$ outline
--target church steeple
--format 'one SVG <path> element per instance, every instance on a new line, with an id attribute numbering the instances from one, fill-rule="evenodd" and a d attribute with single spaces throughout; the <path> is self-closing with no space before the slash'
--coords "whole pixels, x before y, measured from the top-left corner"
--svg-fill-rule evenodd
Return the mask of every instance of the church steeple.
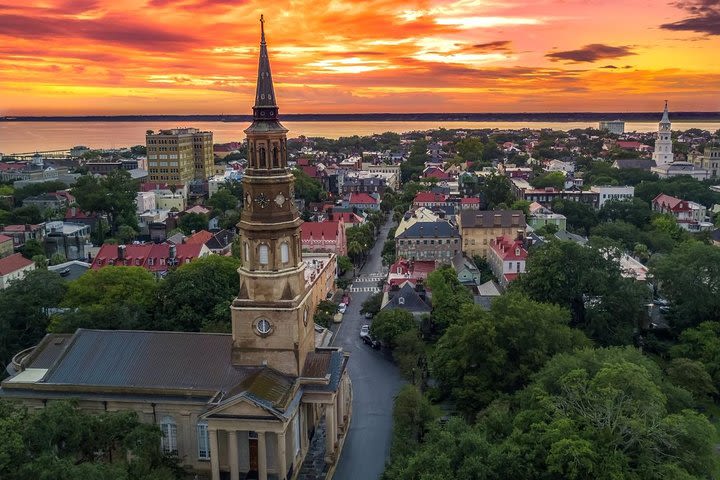
<path id="1" fill-rule="evenodd" d="M 253 107 L 253 117 L 254 121 L 259 121 L 276 120 L 278 112 L 271 71 L 264 29 L 264 19 L 262 14 L 260 18 L 261 30 L 261 39 L 256 92 L 255 103 Z"/>
<path id="2" fill-rule="evenodd" d="M 661 124 L 670 124 L 670 122 L 668 114 L 668 102 L 669 101 L 665 100 L 665 105 L 662 117 L 660 123 Z"/>

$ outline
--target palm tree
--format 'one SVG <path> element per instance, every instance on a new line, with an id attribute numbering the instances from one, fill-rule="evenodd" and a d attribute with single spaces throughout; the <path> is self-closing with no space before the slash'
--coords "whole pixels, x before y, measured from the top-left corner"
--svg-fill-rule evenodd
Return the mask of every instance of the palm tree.
<path id="1" fill-rule="evenodd" d="M 363 246 L 360 242 L 353 240 L 348 245 L 348 254 L 353 260 L 356 264 L 359 256 L 363 254 L 364 250 Z"/>

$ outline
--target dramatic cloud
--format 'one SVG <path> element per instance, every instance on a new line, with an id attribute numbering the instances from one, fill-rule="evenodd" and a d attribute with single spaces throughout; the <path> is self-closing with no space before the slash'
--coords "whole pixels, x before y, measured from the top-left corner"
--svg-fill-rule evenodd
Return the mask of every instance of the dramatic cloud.
<path id="1" fill-rule="evenodd" d="M 501 41 L 496 41 L 477 44 L 473 45 L 473 49 L 481 51 L 510 51 L 511 41 L 507 40 Z"/>
<path id="2" fill-rule="evenodd" d="M 545 56 L 554 61 L 563 60 L 577 63 L 584 62 L 593 62 L 602 59 L 618 58 L 634 54 L 629 46 L 613 46 L 601 44 L 590 44 L 576 50 L 564 51 L 549 53 Z"/>
<path id="3" fill-rule="evenodd" d="M 499 2 L 495 0 L 210 0 L 48 0 L 31 2 L 0 0 L 0 115 L 106 113 L 247 113 L 254 94 L 259 37 L 259 15 L 263 13 L 277 95 L 284 112 L 465 111 L 508 111 L 649 109 L 670 97 L 678 109 L 720 109 L 720 65 L 712 61 L 720 50 L 720 37 L 713 34 L 718 1 L 698 0 L 671 4 L 656 1 L 651 9 L 632 1 L 608 0 L 597 2 L 557 0 Z M 705 33 L 697 43 L 668 37 L 668 29 Z M 632 55 L 632 66 L 618 59 Z"/>
<path id="4" fill-rule="evenodd" d="M 694 0 L 674 3 L 675 6 L 689 12 L 692 16 L 675 22 L 661 24 L 661 28 L 668 30 L 681 31 L 691 31 L 708 35 L 720 35 L 720 2 L 717 0 Z"/>

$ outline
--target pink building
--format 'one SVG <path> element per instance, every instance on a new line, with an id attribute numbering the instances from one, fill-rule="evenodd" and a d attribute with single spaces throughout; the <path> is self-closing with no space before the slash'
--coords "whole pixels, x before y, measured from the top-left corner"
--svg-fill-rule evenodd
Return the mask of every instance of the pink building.
<path id="1" fill-rule="evenodd" d="M 335 253 L 338 255 L 347 255 L 347 250 L 344 223 L 341 218 L 339 221 L 311 222 L 304 222 L 301 226 L 301 237 L 302 247 L 304 251 L 324 253 Z"/>

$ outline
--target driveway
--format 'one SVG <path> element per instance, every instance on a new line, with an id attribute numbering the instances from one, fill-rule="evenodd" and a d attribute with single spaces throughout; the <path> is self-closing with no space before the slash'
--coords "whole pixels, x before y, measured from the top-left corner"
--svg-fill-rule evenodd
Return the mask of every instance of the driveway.
<path id="1" fill-rule="evenodd" d="M 379 351 L 371 348 L 360 340 L 359 332 L 362 325 L 370 322 L 359 313 L 362 304 L 376 289 L 379 279 L 384 278 L 381 257 L 382 246 L 393 223 L 389 221 L 383 227 L 374 246 L 351 288 L 351 302 L 348 307 L 333 341 L 333 345 L 342 347 L 346 351 L 351 353 L 348 367 L 353 389 L 353 405 L 351 426 L 334 476 L 336 480 L 375 480 L 382 474 L 390 447 L 392 434 L 392 414 L 394 397 L 404 382 L 394 364 Z"/>

